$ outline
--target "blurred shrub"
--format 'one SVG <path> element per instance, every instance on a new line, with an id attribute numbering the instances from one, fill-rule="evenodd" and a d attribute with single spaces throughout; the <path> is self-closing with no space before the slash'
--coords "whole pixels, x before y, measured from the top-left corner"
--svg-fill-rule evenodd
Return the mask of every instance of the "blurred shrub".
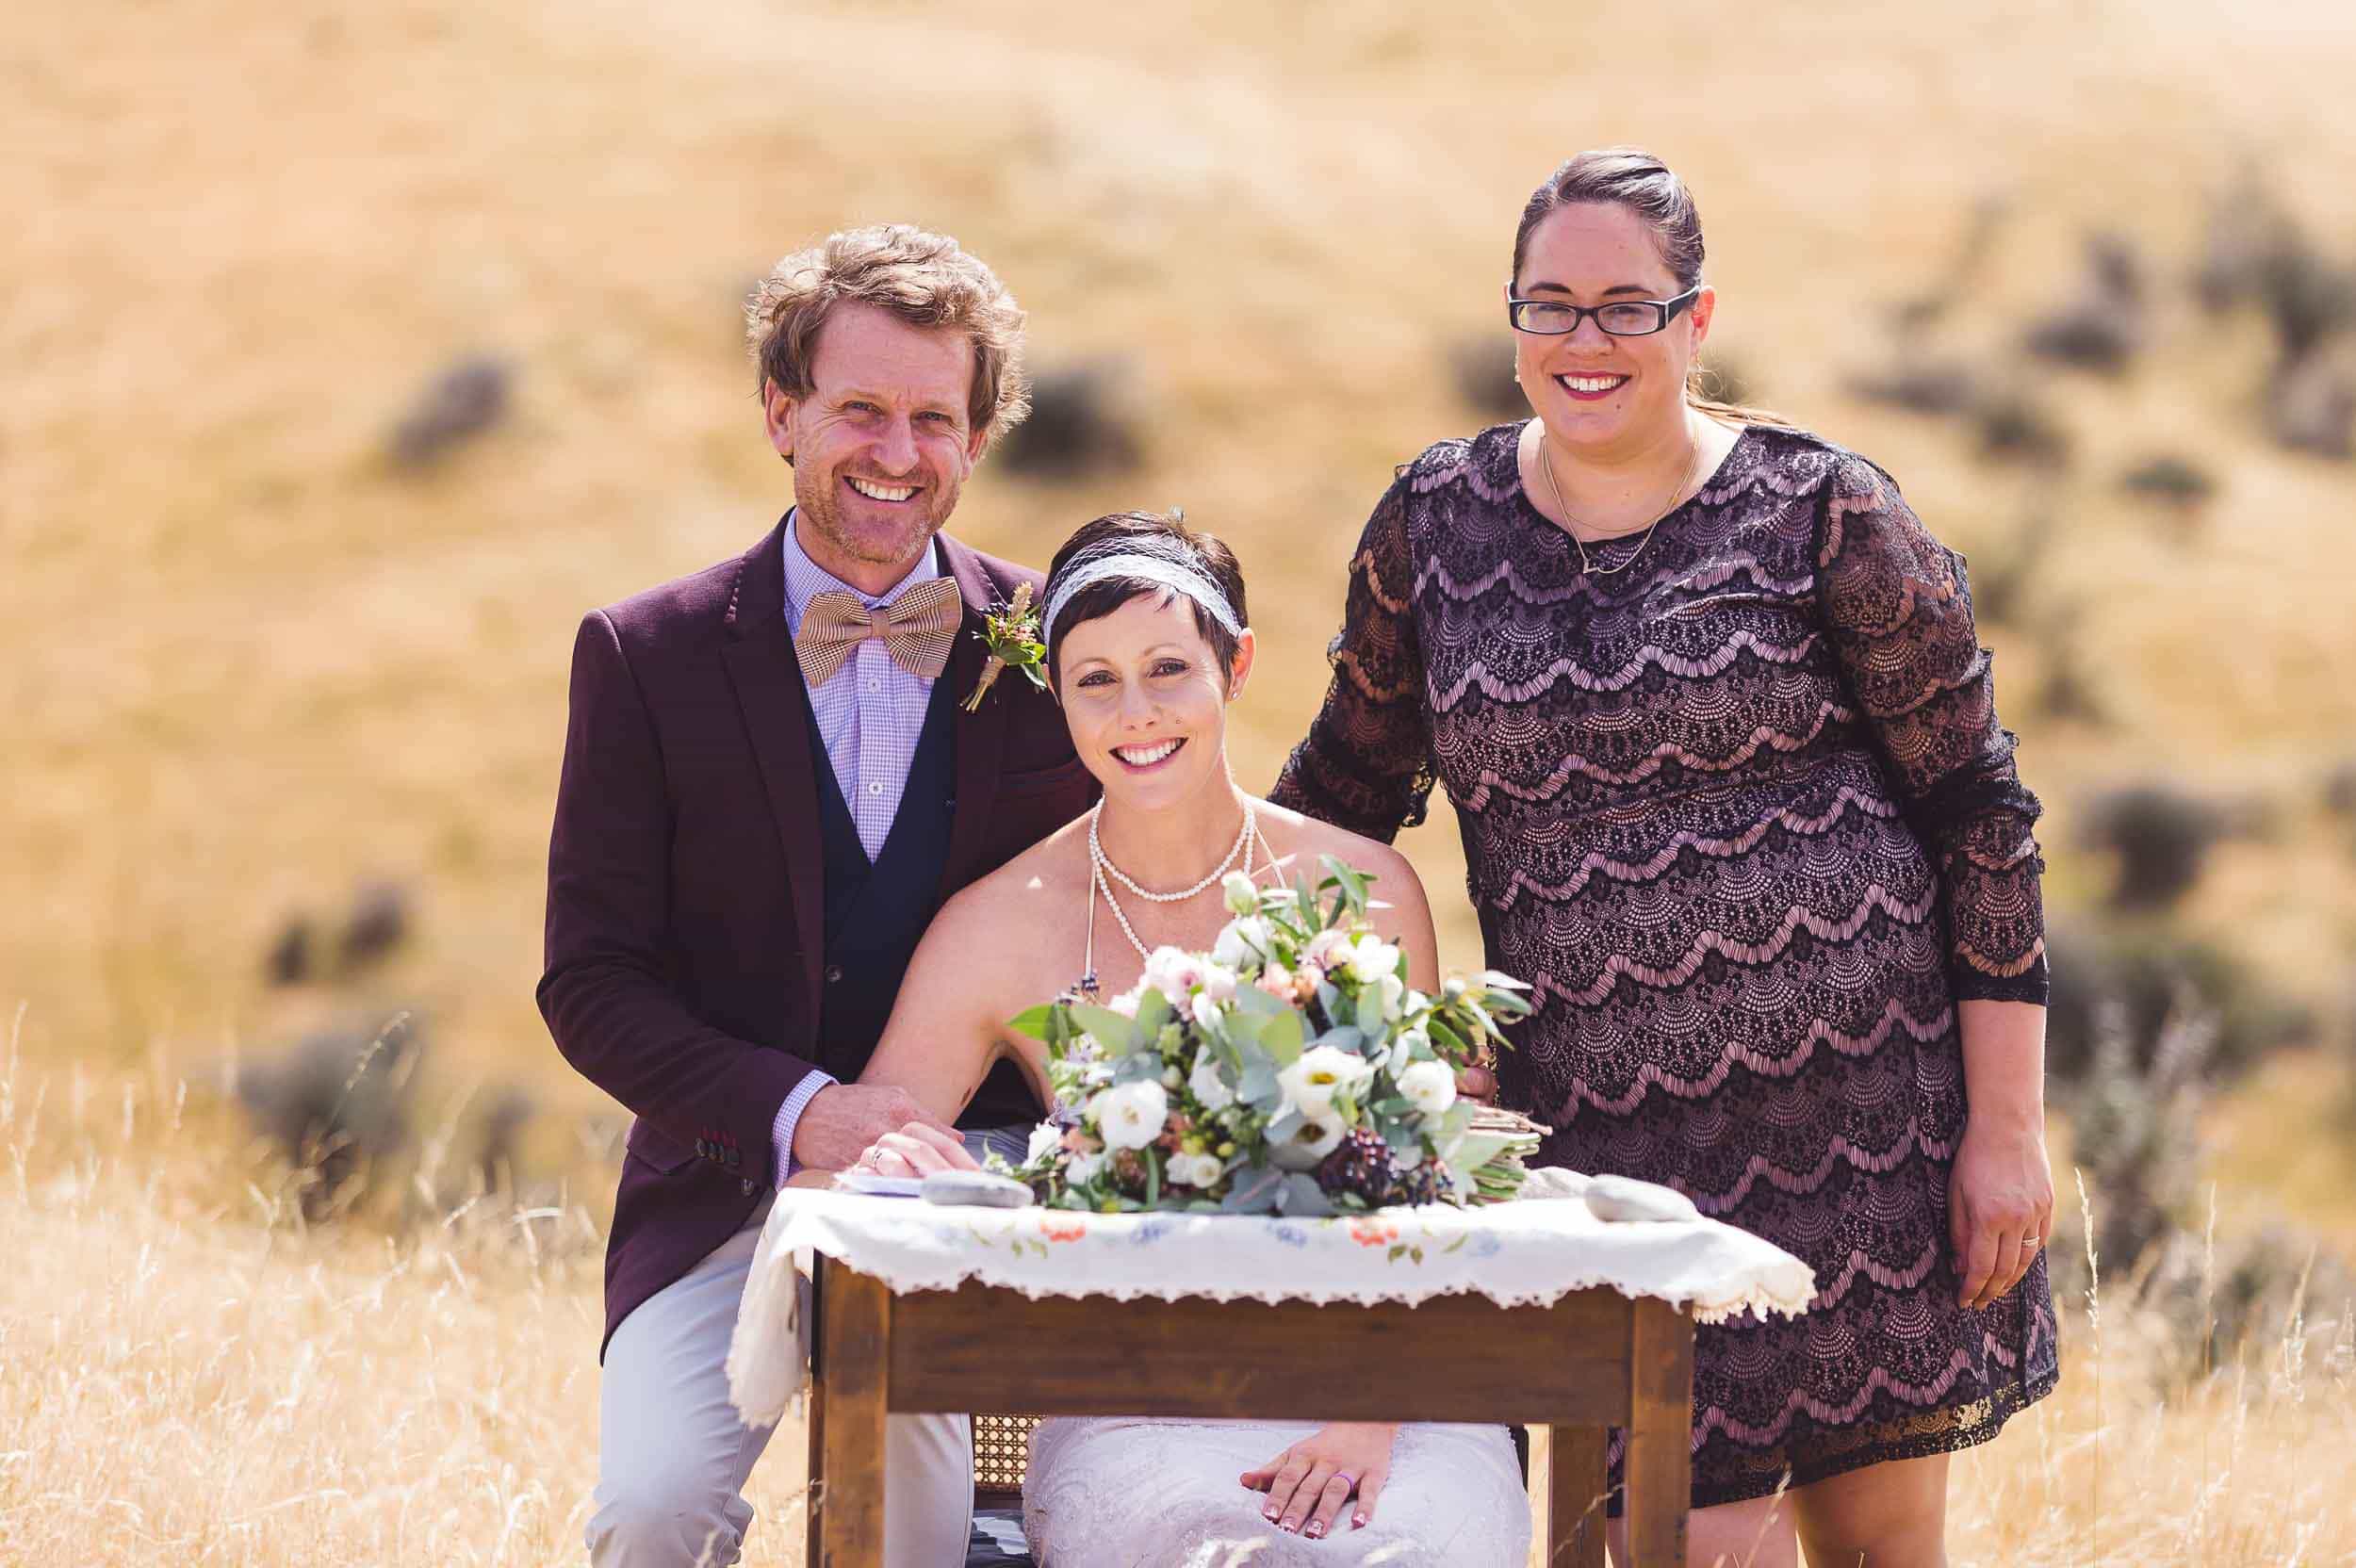
<path id="1" fill-rule="evenodd" d="M 2147 292 L 2145 265 L 2131 241 L 2117 234 L 2097 234 L 2086 239 L 2086 272 L 2070 301 L 2032 321 L 2021 336 L 2024 349 L 2033 355 L 2077 368 L 2110 373 L 2122 370 L 2143 345 L 2146 334 Z"/>
<path id="2" fill-rule="evenodd" d="M 2145 781 L 2099 792 L 2086 803 L 2081 834 L 2086 843 L 2116 857 L 2116 874 L 2109 899 L 2114 907 L 2132 910 L 2162 910 L 2173 906 L 2198 882 L 2212 846 L 2228 833 L 2232 821 L 2223 809 L 2159 781 Z"/>
<path id="3" fill-rule="evenodd" d="M 1458 340 L 1448 351 L 1447 359 L 1455 393 L 1467 409 L 1486 420 L 1500 422 L 1528 417 L 1531 410 L 1514 375 L 1513 346 L 1509 340 L 1491 334 L 1470 335 Z"/>
<path id="4" fill-rule="evenodd" d="M 2098 1075 L 2102 1019 L 2115 1017 L 2135 1072 L 2148 1075 L 2169 1019 L 2182 1012 L 2202 1018 L 2204 1037 L 2198 1059 L 2202 1074 L 2227 1080 L 2246 1072 L 2268 1052 L 2310 1037 L 2317 1022 L 2311 1007 L 2282 998 L 2233 954 L 2210 941 L 2174 929 L 2141 924 L 2125 927 L 2057 923 L 2049 930 L 2049 956 L 2053 977 L 2048 1015 L 2048 1075 L 2058 1086 L 2078 1086 Z"/>
<path id="5" fill-rule="evenodd" d="M 2170 454 L 2157 454 L 2135 466 L 2121 476 L 2120 486 L 2132 495 L 2183 506 L 2196 506 L 2210 499 L 2216 492 L 2216 482 L 2208 470 L 2190 460 Z"/>
<path id="6" fill-rule="evenodd" d="M 1142 449 L 1119 388 L 1122 368 L 1107 362 L 1042 372 L 1034 378 L 1029 416 L 1006 435 L 995 461 L 1005 468 L 1037 479 L 1063 482 L 1123 472 L 1137 465 Z"/>
<path id="7" fill-rule="evenodd" d="M 2024 463 L 2046 467 L 2061 467 L 2069 461 L 2072 443 L 2068 430 L 2047 407 L 2021 390 L 2010 388 L 1983 397 L 1972 413 L 1980 456 L 1994 461 Z"/>
<path id="8" fill-rule="evenodd" d="M 2200 1132 L 2213 1086 L 2225 1072 L 2217 1057 L 2225 1038 L 2215 1015 L 2191 1006 L 2171 1010 L 2148 1028 L 2134 1024 L 2119 1007 L 2105 1006 L 2095 1022 L 2090 1070 L 2060 1098 L 2071 1122 L 2071 1153 L 2092 1214 L 2091 1248 L 2100 1262 L 2105 1296 L 2125 1295 L 2162 1313 L 2174 1326 L 2162 1350 L 2181 1359 L 2167 1370 L 2185 1380 L 2229 1363 L 2246 1346 L 2294 1339 L 2309 1305 L 2344 1309 L 2353 1282 L 2345 1269 L 2321 1254 L 2315 1239 L 2285 1224 L 2216 1235 L 2199 1172 Z M 2091 1281 L 2086 1224 L 2073 1194 L 2064 1194 L 2059 1204 L 2050 1266 L 2057 1295 L 2081 1294 Z"/>
<path id="9" fill-rule="evenodd" d="M 475 356 L 453 363 L 433 378 L 396 424 L 388 439 L 388 452 L 396 467 L 415 471 L 431 466 L 456 447 L 495 428 L 508 414 L 514 372 L 505 361 L 490 356 Z"/>
<path id="10" fill-rule="evenodd" d="M 2321 793 L 2322 802 L 2326 809 L 2336 816 L 2356 817 L 2356 758 L 2350 758 L 2332 765 L 2325 775 Z"/>
<path id="11" fill-rule="evenodd" d="M 293 1168 L 304 1217 L 317 1221 L 348 1211 L 388 1175 L 387 1165 L 409 1142 L 413 1085 L 424 1047 L 424 1032 L 413 1014 L 402 1010 L 368 1024 L 326 1028 L 304 1038 L 277 1060 L 242 1069 L 234 1087 L 257 1132 L 269 1138 Z"/>
<path id="12" fill-rule="evenodd" d="M 403 884 L 382 880 L 362 883 L 355 890 L 352 905 L 332 942 L 336 961 L 333 973 L 325 970 L 319 928 L 309 914 L 299 910 L 286 916 L 266 952 L 263 964 L 266 980 L 274 987 L 289 987 L 328 980 L 350 982 L 392 956 L 408 939 L 415 923 L 414 897 Z"/>
<path id="13" fill-rule="evenodd" d="M 2108 724 L 2112 715 L 2079 640 L 2076 618 L 2065 608 L 2057 610 L 2044 626 L 2043 674 L 2031 700 L 2037 711 L 2049 720 L 2101 726 Z"/>
<path id="14" fill-rule="evenodd" d="M 1851 376 L 1847 384 L 1854 395 L 1871 402 L 1925 416 L 1961 415 L 1977 405 L 1980 396 L 1979 383 L 1970 368 L 1959 362 L 1918 359 L 1905 354 L 1888 366 Z"/>
<path id="15" fill-rule="evenodd" d="M 2291 449 L 2342 461 L 2356 455 L 2356 368 L 2336 355 L 2315 354 L 2288 365 L 2272 379 L 2267 415 L 2270 432 L 2279 444 Z"/>

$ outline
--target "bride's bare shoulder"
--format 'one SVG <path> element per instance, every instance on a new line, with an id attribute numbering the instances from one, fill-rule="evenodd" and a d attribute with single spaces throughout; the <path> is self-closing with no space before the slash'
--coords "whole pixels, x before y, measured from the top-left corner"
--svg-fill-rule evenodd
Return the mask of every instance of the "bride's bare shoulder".
<path id="1" fill-rule="evenodd" d="M 1287 870 L 1308 874 L 1314 882 L 1319 875 L 1318 857 L 1328 855 L 1395 888 L 1407 883 L 1420 890 L 1420 879 L 1406 856 L 1390 845 L 1272 803 L 1262 801 L 1255 805 L 1269 849 L 1281 858 L 1294 862 Z"/>

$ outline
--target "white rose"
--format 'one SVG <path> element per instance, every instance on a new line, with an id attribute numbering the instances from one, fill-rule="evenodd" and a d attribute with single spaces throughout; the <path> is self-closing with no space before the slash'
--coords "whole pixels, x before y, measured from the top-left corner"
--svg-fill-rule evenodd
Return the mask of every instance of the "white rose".
<path id="1" fill-rule="evenodd" d="M 1261 961 L 1273 938 L 1273 929 L 1268 919 L 1255 915 L 1248 915 L 1227 923 L 1218 935 L 1212 952 L 1213 961 L 1233 970 Z"/>
<path id="2" fill-rule="evenodd" d="M 1425 1060 L 1413 1063 L 1398 1075 L 1399 1092 L 1426 1116 L 1435 1116 L 1445 1112 L 1453 1104 L 1457 1093 L 1453 1071 L 1447 1063 L 1436 1060 Z"/>
<path id="3" fill-rule="evenodd" d="M 1259 904 L 1258 890 L 1252 878 L 1242 871 L 1229 873 L 1222 880 L 1222 890 L 1226 906 L 1236 915 L 1248 915 L 1256 910 Z"/>
<path id="4" fill-rule="evenodd" d="M 1225 1166 L 1217 1156 L 1207 1153 L 1181 1153 L 1170 1157 L 1164 1169 L 1171 1184 L 1199 1188 L 1208 1188 L 1216 1184 L 1225 1174 Z"/>
<path id="5" fill-rule="evenodd" d="M 1371 935 L 1361 939 L 1350 952 L 1347 961 L 1352 972 L 1362 983 L 1372 985 L 1383 977 L 1394 973 L 1399 957 L 1399 949 Z"/>
<path id="6" fill-rule="evenodd" d="M 1305 1119 L 1290 1138 L 1269 1144 L 1270 1157 L 1279 1168 L 1291 1170 L 1306 1170 L 1314 1168 L 1337 1146 L 1347 1131 L 1337 1116 L 1324 1115 Z"/>
<path id="7" fill-rule="evenodd" d="M 1141 1002 L 1142 988 L 1142 984 L 1113 997 L 1105 1004 L 1109 1010 L 1125 1018 L 1134 1019 L 1137 1015 Z"/>
<path id="8" fill-rule="evenodd" d="M 1085 1185 L 1094 1181 L 1101 1172 L 1104 1158 L 1101 1154 L 1092 1152 L 1074 1152 L 1068 1158 L 1064 1166 L 1063 1174 L 1067 1184 L 1077 1186 Z"/>
<path id="9" fill-rule="evenodd" d="M 1221 1004 L 1233 999 L 1238 986 L 1238 978 L 1234 969 L 1215 961 L 1203 970 L 1201 995 Z"/>
<path id="10" fill-rule="evenodd" d="M 1109 1148 L 1136 1150 L 1145 1147 L 1162 1135 L 1168 1111 L 1168 1096 L 1160 1083 L 1142 1079 L 1104 1090 L 1091 1102 L 1091 1113 L 1102 1137 Z"/>
<path id="11" fill-rule="evenodd" d="M 1217 1064 L 1206 1054 L 1198 1059 L 1187 1080 L 1187 1087 L 1206 1112 L 1216 1113 L 1235 1103 L 1235 1094 L 1219 1077 Z"/>
<path id="12" fill-rule="evenodd" d="M 1372 1004 L 1378 1018 L 1392 1021 L 1399 1016 L 1405 989 L 1404 984 L 1395 973 L 1385 972 L 1369 983 L 1360 1001 L 1361 1017 L 1367 1004 Z"/>
<path id="13" fill-rule="evenodd" d="M 1046 1157 L 1061 1147 L 1062 1130 L 1051 1121 L 1041 1121 L 1030 1135 L 1024 1162 L 1027 1166 Z"/>
<path id="14" fill-rule="evenodd" d="M 1284 1091 L 1287 1102 L 1313 1119 L 1330 1112 L 1335 1093 L 1363 1086 L 1373 1070 L 1372 1066 L 1355 1054 L 1333 1046 L 1320 1045 L 1304 1051 L 1297 1061 L 1279 1074 L 1279 1082 Z"/>
<path id="15" fill-rule="evenodd" d="M 1221 1011 L 1219 1004 L 1205 990 L 1197 994 L 1191 1000 L 1189 1010 L 1194 1022 L 1204 1029 L 1216 1028 L 1220 1021 Z"/>
<path id="16" fill-rule="evenodd" d="M 1148 956 L 1140 984 L 1159 991 L 1165 999 L 1176 1004 L 1184 1000 L 1200 978 L 1200 967 L 1195 957 L 1173 946 L 1164 946 L 1156 949 Z"/>

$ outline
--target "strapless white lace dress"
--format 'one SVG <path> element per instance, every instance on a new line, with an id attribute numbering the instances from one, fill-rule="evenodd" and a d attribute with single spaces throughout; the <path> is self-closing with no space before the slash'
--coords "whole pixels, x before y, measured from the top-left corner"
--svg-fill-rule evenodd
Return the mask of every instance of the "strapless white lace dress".
<path id="1" fill-rule="evenodd" d="M 1267 1494 L 1244 1489 L 1237 1478 L 1318 1429 L 1320 1424 L 1090 1417 L 1049 1419 L 1032 1436 L 1023 1507 L 1025 1535 L 1043 1568 L 1355 1568 L 1359 1565 L 1445 1565 L 1448 1568 L 1523 1568 L 1530 1546 L 1530 1510 L 1513 1446 L 1504 1427 L 1413 1423 L 1401 1429 L 1395 1445 L 1391 1473 L 1367 1527 L 1351 1530 L 1347 1505 L 1331 1536 L 1317 1541 L 1279 1530 L 1260 1514 Z"/>

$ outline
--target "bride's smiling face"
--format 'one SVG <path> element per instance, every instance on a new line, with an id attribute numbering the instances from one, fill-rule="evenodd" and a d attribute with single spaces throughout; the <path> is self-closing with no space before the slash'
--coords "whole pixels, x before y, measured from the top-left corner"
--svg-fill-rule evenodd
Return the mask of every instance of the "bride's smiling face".
<path id="1" fill-rule="evenodd" d="M 1112 613 L 1072 626 L 1056 647 L 1057 689 L 1077 754 L 1115 803 L 1142 810 L 1170 804 L 1228 777 L 1223 753 L 1226 706 L 1241 692 L 1252 662 L 1253 641 L 1248 629 L 1240 638 L 1231 673 L 1222 670 L 1216 651 L 1197 626 L 1192 601 L 1182 595 L 1134 597 Z"/>

